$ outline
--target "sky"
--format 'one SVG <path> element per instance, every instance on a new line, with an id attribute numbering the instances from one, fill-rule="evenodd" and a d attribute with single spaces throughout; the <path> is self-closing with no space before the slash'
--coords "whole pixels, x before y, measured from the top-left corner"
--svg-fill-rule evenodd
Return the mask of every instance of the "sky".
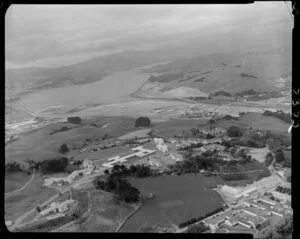
<path id="1" fill-rule="evenodd" d="M 31 66 L 52 67 L 74 64 L 95 57 L 128 50 L 148 50 L 179 45 L 187 39 L 200 33 L 208 37 L 215 32 L 227 29 L 226 34 L 238 27 L 245 26 L 250 24 L 261 28 L 271 24 L 285 23 L 284 27 L 290 26 L 292 30 L 293 23 L 289 14 L 288 9 L 283 2 L 257 2 L 253 4 L 225 5 L 203 5 L 199 4 L 195 5 L 180 4 L 168 5 L 37 5 L 11 5 L 5 15 L 5 46 L 6 68 L 25 67 Z"/>

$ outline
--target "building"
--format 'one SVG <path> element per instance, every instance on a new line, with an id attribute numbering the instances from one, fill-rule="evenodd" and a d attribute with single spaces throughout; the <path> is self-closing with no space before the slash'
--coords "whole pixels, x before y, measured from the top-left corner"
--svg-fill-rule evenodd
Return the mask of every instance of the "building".
<path id="1" fill-rule="evenodd" d="M 50 216 L 47 217 L 47 220 L 50 220 L 58 218 L 65 216 L 65 214 L 63 213 L 57 213 L 57 214 Z"/>
<path id="2" fill-rule="evenodd" d="M 273 196 L 274 197 L 279 200 L 285 202 L 291 201 L 291 195 L 286 194 L 275 191 L 272 191 L 271 193 Z"/>
<path id="3" fill-rule="evenodd" d="M 250 188 L 239 193 L 234 195 L 235 198 L 237 199 L 243 197 L 247 197 L 252 193 L 256 191 L 257 191 L 257 187 L 254 187 Z"/>
<path id="4" fill-rule="evenodd" d="M 40 212 L 41 215 L 44 216 L 54 212 L 64 212 L 68 210 L 68 206 L 76 201 L 72 199 L 68 200 L 67 200 L 61 203 L 53 202 L 50 204 L 49 208 L 46 209 Z"/>
<path id="5" fill-rule="evenodd" d="M 210 229 L 214 231 L 215 230 L 223 224 L 224 224 L 227 219 L 229 219 L 230 215 L 226 213 L 224 213 L 220 215 L 215 215 L 210 217 L 210 218 L 203 220 L 204 224 L 210 228 Z"/>
<path id="6" fill-rule="evenodd" d="M 221 187 L 221 190 L 226 193 L 233 194 L 231 195 L 235 195 L 239 194 L 240 190 L 241 189 L 239 189 L 225 185 Z"/>
<path id="7" fill-rule="evenodd" d="M 147 156 L 154 153 L 156 151 L 154 150 L 145 149 L 141 146 L 137 146 L 139 147 L 132 148 L 132 151 L 136 151 L 134 153 L 127 155 L 126 155 L 122 157 L 120 155 L 107 159 L 108 163 L 101 164 L 103 165 L 103 166 L 108 168 L 112 168 L 114 164 L 119 163 L 123 163 L 127 161 L 129 159 L 133 157 L 142 157 Z"/>
<path id="8" fill-rule="evenodd" d="M 168 152 L 168 148 L 166 144 L 164 143 L 164 139 L 158 138 L 154 138 L 153 140 L 156 145 L 157 150 L 161 151 L 165 153 Z"/>

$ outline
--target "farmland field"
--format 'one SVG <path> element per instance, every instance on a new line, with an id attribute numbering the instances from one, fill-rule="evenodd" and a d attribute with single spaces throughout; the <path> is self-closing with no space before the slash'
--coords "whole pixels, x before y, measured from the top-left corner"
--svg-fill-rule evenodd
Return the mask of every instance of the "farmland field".
<path id="1" fill-rule="evenodd" d="M 204 124 L 208 121 L 207 120 L 201 119 L 196 119 L 198 120 L 192 119 L 173 119 L 169 121 L 164 123 L 158 124 L 153 128 L 151 132 L 155 135 L 161 136 L 164 137 L 172 137 L 175 135 L 181 135 L 184 133 L 185 138 L 186 137 L 191 137 L 192 135 L 191 131 L 190 131 L 193 127 L 197 127 L 200 124 Z"/>
<path id="2" fill-rule="evenodd" d="M 31 175 L 28 175 L 24 173 L 10 173 L 5 175 L 5 192 L 7 193 L 16 190 L 20 188 L 24 185 L 25 185 L 27 181 L 31 179 Z"/>
<path id="3" fill-rule="evenodd" d="M 216 121 L 215 126 L 220 127 L 226 128 L 226 129 L 233 125 L 242 128 L 248 128 L 252 127 L 253 129 L 268 130 L 272 131 L 273 132 L 284 136 L 287 137 L 289 136 L 288 132 L 289 124 L 279 119 L 269 116 L 265 116 L 261 114 L 257 113 L 247 113 L 242 116 L 241 116 L 239 120 L 224 120 Z"/>
<path id="4" fill-rule="evenodd" d="M 99 190 L 92 190 L 91 193 L 91 199 L 89 202 L 91 205 L 91 212 L 87 220 L 84 222 L 79 230 L 82 232 L 114 232 L 118 226 L 133 209 L 133 207 L 122 203 L 117 205 L 113 199 L 112 194 Z"/>
<path id="5" fill-rule="evenodd" d="M 6 155 L 6 162 L 11 160 L 16 161 L 23 161 L 26 159 L 31 159 L 35 161 L 42 161 L 47 159 L 51 159 L 62 156 L 58 151 L 61 144 L 66 144 L 71 152 L 74 149 L 78 149 L 93 141 L 101 142 L 104 135 L 108 134 L 113 137 L 118 137 L 123 134 L 130 132 L 134 127 L 134 119 L 126 117 L 99 117 L 88 120 L 83 120 L 83 122 L 80 126 L 68 123 L 57 123 L 48 125 L 41 129 L 28 135 L 22 137 L 20 140 L 13 142 L 5 147 Z M 68 131 L 63 131 L 57 132 L 63 127 L 67 127 Z M 100 126 L 106 124 L 109 122 L 111 124 L 107 127 L 103 128 Z"/>
<path id="6" fill-rule="evenodd" d="M 103 161 L 108 158 L 111 157 L 115 156 L 122 153 L 130 152 L 130 148 L 125 146 L 117 146 L 115 147 L 103 150 L 99 150 L 91 153 L 87 151 L 84 152 L 75 157 L 75 160 L 83 160 L 87 158 L 88 158 L 91 160 L 99 160 Z"/>
<path id="7" fill-rule="evenodd" d="M 120 137 L 119 138 L 119 139 L 124 140 L 132 139 L 136 137 L 139 138 L 145 137 L 149 135 L 147 134 L 152 130 L 148 129 L 142 129 L 140 130 L 134 131 L 124 135 Z"/>
<path id="8" fill-rule="evenodd" d="M 50 188 L 43 188 L 42 186 L 44 182 L 41 176 L 36 175 L 30 184 L 26 187 L 20 192 L 11 195 L 5 196 L 5 220 L 14 220 L 26 212 L 30 210 L 35 208 L 38 204 L 43 202 L 48 199 L 52 196 L 56 194 L 55 190 Z"/>

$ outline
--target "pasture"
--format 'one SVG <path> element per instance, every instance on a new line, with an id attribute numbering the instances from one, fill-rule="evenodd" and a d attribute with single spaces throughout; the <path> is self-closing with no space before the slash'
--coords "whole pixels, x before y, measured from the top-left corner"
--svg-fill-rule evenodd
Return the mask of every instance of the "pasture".
<path id="1" fill-rule="evenodd" d="M 38 175 L 36 175 L 29 185 L 19 192 L 6 196 L 5 194 L 5 220 L 14 220 L 25 213 L 31 210 L 31 209 L 35 209 L 37 205 L 43 202 L 56 194 L 55 190 L 50 188 L 46 188 L 42 187 L 44 181 L 42 177 Z"/>
<path id="2" fill-rule="evenodd" d="M 137 130 L 121 136 L 122 137 L 117 138 L 121 140 L 126 140 L 130 139 L 139 138 L 147 137 L 149 132 L 152 130 L 150 129 L 139 129 L 141 130 Z"/>
<path id="3" fill-rule="evenodd" d="M 25 185 L 28 181 L 29 180 L 31 179 L 31 175 L 28 175 L 24 173 L 18 172 L 17 173 L 13 173 L 5 174 L 5 193 L 8 193 L 18 189 Z"/>
<path id="4" fill-rule="evenodd" d="M 57 123 L 48 125 L 41 129 L 28 135 L 24 136 L 19 140 L 7 145 L 5 149 L 6 155 L 6 162 L 12 161 L 16 161 L 20 162 L 29 159 L 36 161 L 41 161 L 58 157 L 64 156 L 58 152 L 61 144 L 66 144 L 70 151 L 83 147 L 95 141 L 100 142 L 102 141 L 103 136 L 108 135 L 114 137 L 118 137 L 133 130 L 134 128 L 134 118 L 116 117 L 98 117 L 83 121 L 81 125 L 76 125 L 68 123 Z M 66 131 L 57 132 L 63 127 L 70 128 Z M 101 126 L 109 123 L 108 127 L 102 128 Z"/>
<path id="5" fill-rule="evenodd" d="M 227 129 L 232 126 L 237 126 L 241 128 L 248 128 L 252 127 L 254 129 L 264 130 L 265 131 L 269 130 L 274 133 L 277 134 L 287 137 L 291 137 L 288 133 L 288 129 L 290 125 L 279 119 L 269 116 L 265 116 L 259 113 L 247 113 L 242 116 L 241 116 L 239 120 L 219 120 L 214 124 L 212 125 L 219 127 L 225 128 Z"/>
<path id="6" fill-rule="evenodd" d="M 172 120 L 162 123 L 158 124 L 154 126 L 151 132 L 153 135 L 157 135 L 157 136 L 169 138 L 170 137 L 174 137 L 174 135 L 182 136 L 183 135 L 186 137 L 191 137 L 193 136 L 191 130 L 193 128 L 197 128 L 199 124 L 204 124 L 208 121 L 205 119 L 172 119 Z"/>

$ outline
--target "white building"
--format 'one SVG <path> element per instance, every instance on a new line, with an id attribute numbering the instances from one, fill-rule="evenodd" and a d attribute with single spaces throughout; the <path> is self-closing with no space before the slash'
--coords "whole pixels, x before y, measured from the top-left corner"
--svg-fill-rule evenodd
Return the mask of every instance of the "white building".
<path id="1" fill-rule="evenodd" d="M 57 214 L 50 216 L 47 217 L 47 220 L 50 220 L 58 218 L 65 216 L 65 214 L 63 213 L 57 213 Z"/>
<path id="2" fill-rule="evenodd" d="M 52 202 L 49 207 L 49 208 L 46 209 L 40 212 L 41 215 L 44 216 L 49 214 L 53 212 L 64 212 L 68 210 L 68 206 L 76 201 L 72 199 L 69 200 L 67 200 L 61 203 Z"/>
<path id="3" fill-rule="evenodd" d="M 275 191 L 272 191 L 272 195 L 276 198 L 284 202 L 291 201 L 291 195 L 286 194 Z"/>
<path id="4" fill-rule="evenodd" d="M 225 185 L 221 187 L 221 190 L 227 193 L 229 193 L 233 195 L 237 195 L 240 191 L 240 189 L 239 189 Z"/>

